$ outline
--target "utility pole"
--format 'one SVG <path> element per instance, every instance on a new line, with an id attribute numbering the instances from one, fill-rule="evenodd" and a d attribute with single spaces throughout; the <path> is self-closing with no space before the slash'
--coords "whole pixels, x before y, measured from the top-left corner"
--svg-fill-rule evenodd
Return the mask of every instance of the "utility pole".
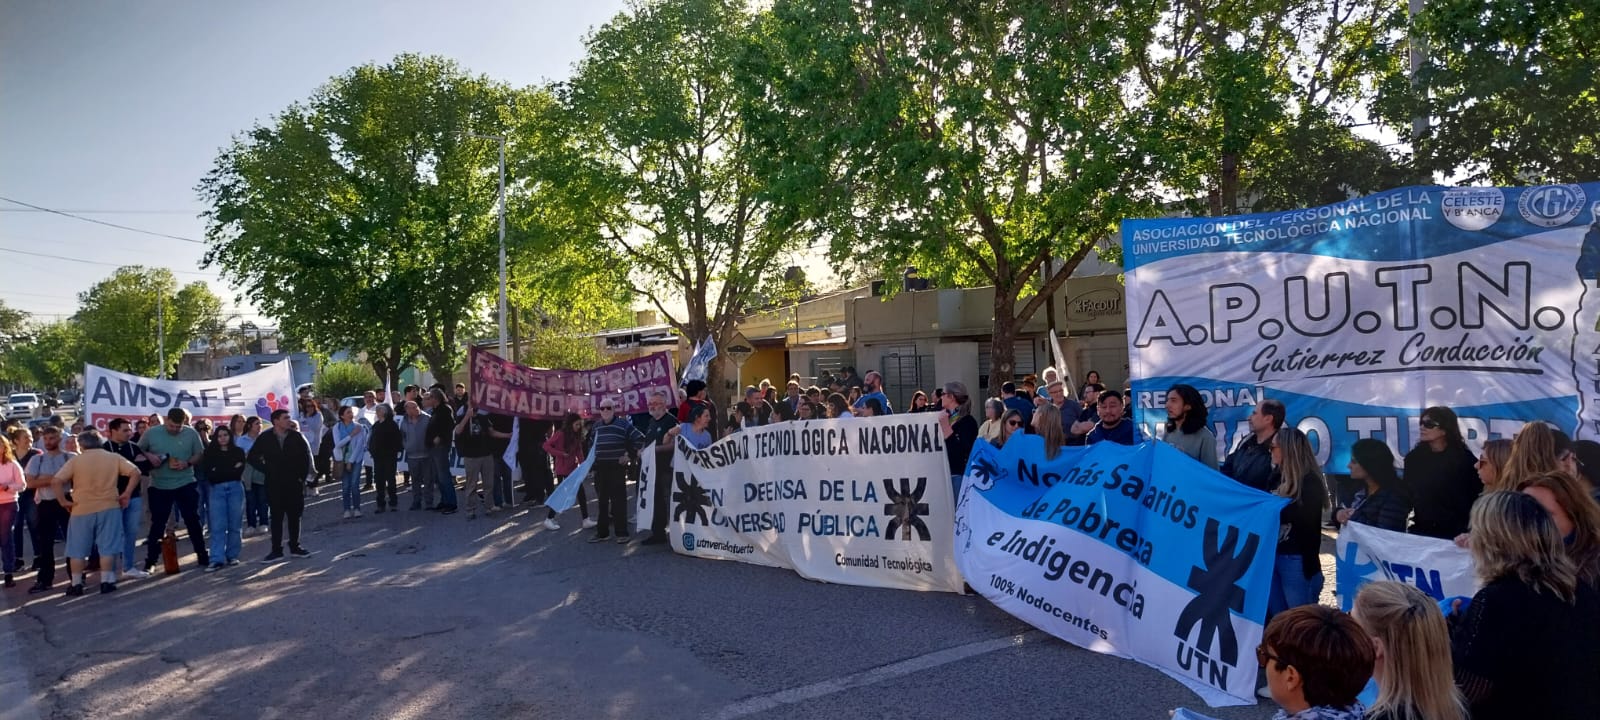
<path id="1" fill-rule="evenodd" d="M 158 286 L 157 321 L 158 357 L 158 379 L 165 379 L 164 338 L 164 295 Z"/>
<path id="2" fill-rule="evenodd" d="M 1409 47 L 1410 84 L 1415 88 L 1418 74 L 1426 57 L 1421 35 L 1415 27 L 1416 19 L 1424 10 L 1425 0 L 1408 0 Z M 1413 118 L 1411 139 L 1415 153 L 1415 145 L 1422 137 L 1428 129 L 1428 119 L 1425 115 L 1419 114 Z"/>

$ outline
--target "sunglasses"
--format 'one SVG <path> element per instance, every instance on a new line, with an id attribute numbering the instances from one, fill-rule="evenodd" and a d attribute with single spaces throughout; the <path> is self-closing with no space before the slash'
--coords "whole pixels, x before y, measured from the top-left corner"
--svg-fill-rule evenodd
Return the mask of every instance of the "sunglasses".
<path id="1" fill-rule="evenodd" d="M 1419 422 L 1421 428 L 1426 429 L 1437 429 L 1441 427 L 1440 423 L 1432 419 L 1424 419 Z"/>
<path id="2" fill-rule="evenodd" d="M 1271 654 L 1264 645 L 1258 645 L 1255 651 L 1257 661 L 1259 666 L 1265 668 L 1269 660 L 1278 663 L 1283 664 L 1280 658 Z"/>
<path id="3" fill-rule="evenodd" d="M 1006 423 L 1008 426 L 1017 427 L 1021 426 L 1022 423 L 1018 420 L 1011 420 Z"/>

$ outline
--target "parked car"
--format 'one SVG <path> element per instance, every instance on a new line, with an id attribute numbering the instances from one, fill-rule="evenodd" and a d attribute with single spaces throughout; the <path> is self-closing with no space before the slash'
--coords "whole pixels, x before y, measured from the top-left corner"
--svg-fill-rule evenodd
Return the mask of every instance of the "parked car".
<path id="1" fill-rule="evenodd" d="M 59 391 L 59 399 L 62 405 L 74 405 L 81 400 L 79 391 L 72 389 Z"/>
<path id="2" fill-rule="evenodd" d="M 34 393 L 16 393 L 10 395 L 7 402 L 6 420 L 27 420 L 35 417 L 43 410 L 43 405 L 39 396 Z"/>

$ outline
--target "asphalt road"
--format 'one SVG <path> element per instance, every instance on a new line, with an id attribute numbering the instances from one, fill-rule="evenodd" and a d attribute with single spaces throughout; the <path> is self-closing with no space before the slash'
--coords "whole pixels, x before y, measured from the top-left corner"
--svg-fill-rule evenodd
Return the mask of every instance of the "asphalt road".
<path id="1" fill-rule="evenodd" d="M 677 556 L 664 548 L 584 543 L 575 511 L 564 516 L 561 532 L 545 531 L 529 506 L 485 520 L 408 511 L 340 521 L 337 487 L 323 486 L 308 508 L 306 542 L 314 557 L 272 566 L 256 562 L 268 551 L 265 536 L 246 537 L 244 565 L 204 575 L 186 555 L 181 574 L 127 582 L 112 596 L 26 596 L 29 575 L 3 594 L 0 634 L 0 719 L 67 718 L 819 718 L 1166 718 L 1169 709 L 1185 706 L 1222 718 L 1265 719 L 1271 704 L 1207 711 L 1196 696 L 1158 672 L 1132 662 L 1091 653 L 1030 629 L 978 597 L 862 588 L 810 582 L 784 570 Z"/>

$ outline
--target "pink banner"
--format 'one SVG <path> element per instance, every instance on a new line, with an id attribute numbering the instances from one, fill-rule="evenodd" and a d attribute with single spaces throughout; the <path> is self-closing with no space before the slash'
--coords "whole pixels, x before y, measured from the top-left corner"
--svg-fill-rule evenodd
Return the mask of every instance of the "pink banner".
<path id="1" fill-rule="evenodd" d="M 643 358 L 615 363 L 588 370 L 551 370 L 530 368 L 507 360 L 493 353 L 473 347 L 469 353 L 470 395 L 475 407 L 487 411 L 528 418 L 559 420 L 566 411 L 591 416 L 602 398 L 610 397 L 615 400 L 620 414 L 646 413 L 649 395 L 656 391 L 665 392 L 670 406 L 675 402 L 672 358 L 668 352 L 659 352 Z"/>

